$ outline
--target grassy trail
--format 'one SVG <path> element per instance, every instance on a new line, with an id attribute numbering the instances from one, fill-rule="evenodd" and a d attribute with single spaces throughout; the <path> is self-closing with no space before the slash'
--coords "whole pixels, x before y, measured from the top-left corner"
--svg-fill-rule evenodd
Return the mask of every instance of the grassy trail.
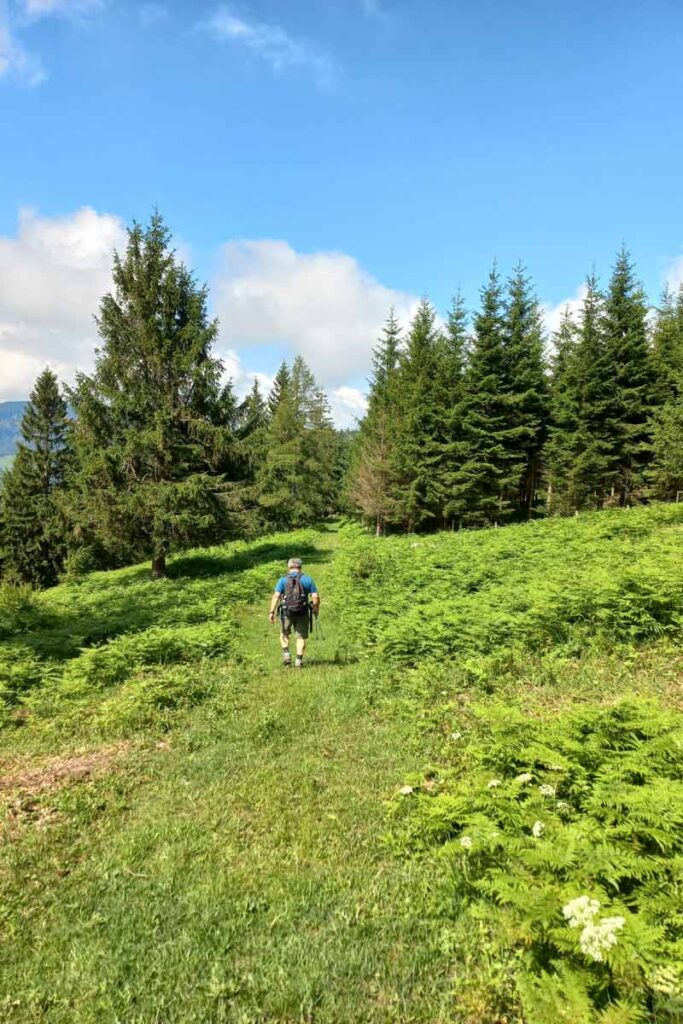
<path id="1" fill-rule="evenodd" d="M 0 1018 L 20 1022 L 244 1022 L 436 1022 L 449 1020 L 450 967 L 449 922 L 438 893 L 447 882 L 438 859 L 419 863 L 396 859 L 382 844 L 385 798 L 427 758 L 414 724 L 398 717 L 383 717 L 369 706 L 367 674 L 361 664 L 336 664 L 336 652 L 345 646 L 323 604 L 334 574 L 335 533 L 329 532 L 306 562 L 322 593 L 325 640 L 312 640 L 304 672 L 282 670 L 276 632 L 266 619 L 268 597 L 241 613 L 242 666 L 206 666 L 222 678 L 217 696 L 188 714 L 160 747 L 151 741 L 134 748 L 116 771 L 56 796 L 54 824 L 28 830 L 5 856 L 4 938 Z"/>

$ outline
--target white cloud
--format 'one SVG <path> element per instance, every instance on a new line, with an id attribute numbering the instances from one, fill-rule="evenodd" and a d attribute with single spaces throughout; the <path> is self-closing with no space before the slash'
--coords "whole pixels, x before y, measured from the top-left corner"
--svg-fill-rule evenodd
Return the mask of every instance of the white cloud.
<path id="1" fill-rule="evenodd" d="M 347 386 L 343 386 L 334 390 L 329 396 L 332 415 L 337 427 L 346 429 L 355 428 L 364 415 L 367 408 L 367 396 L 358 389 Z"/>
<path id="2" fill-rule="evenodd" d="M 242 365 L 241 359 L 238 353 L 231 349 L 223 350 L 218 349 L 216 353 L 223 363 L 225 370 L 225 378 L 232 382 L 235 394 L 240 399 L 244 398 L 251 389 L 254 380 L 258 380 L 261 391 L 264 397 L 268 394 L 273 385 L 274 377 L 264 373 L 245 370 Z"/>
<path id="3" fill-rule="evenodd" d="M 35 20 L 49 15 L 78 16 L 103 7 L 107 0 L 23 0 L 23 11 L 28 17 Z"/>
<path id="4" fill-rule="evenodd" d="M 248 22 L 233 14 L 227 7 L 220 7 L 202 27 L 209 31 L 216 39 L 242 46 L 268 63 L 275 72 L 298 68 L 311 71 L 320 86 L 329 87 L 334 83 L 335 67 L 331 58 L 309 41 L 292 37 L 281 26 L 259 22 Z"/>
<path id="5" fill-rule="evenodd" d="M 683 254 L 673 261 L 669 267 L 666 274 L 665 280 L 670 289 L 677 290 L 679 286 L 683 285 Z"/>
<path id="6" fill-rule="evenodd" d="M 586 285 L 582 284 L 577 289 L 575 293 L 572 297 L 567 298 L 556 304 L 546 303 L 541 303 L 541 311 L 545 328 L 549 335 L 551 336 L 558 330 L 565 311 L 567 307 L 574 318 L 578 323 L 578 314 L 583 304 L 587 291 Z"/>
<path id="7" fill-rule="evenodd" d="M 84 208 L 66 217 L 41 217 L 32 210 L 21 210 L 16 237 L 0 237 L 0 399 L 25 398 L 38 372 L 48 363 L 66 380 L 72 379 L 76 368 L 88 370 L 92 365 L 97 333 L 93 318 L 98 309 L 101 296 L 111 288 L 112 251 L 125 247 L 126 237 L 123 223 L 115 216 Z"/>
<path id="8" fill-rule="evenodd" d="M 360 267 L 356 260 L 345 254 L 332 252 L 298 253 L 285 241 L 265 240 L 228 242 L 223 248 L 223 265 L 213 284 L 213 302 L 221 322 L 222 336 L 230 346 L 239 349 L 246 345 L 275 344 L 287 346 L 304 357 L 321 383 L 329 387 L 339 387 L 354 377 L 369 372 L 371 351 L 392 305 L 401 321 L 405 323 L 417 307 L 418 297 L 385 287 Z"/>
<path id="9" fill-rule="evenodd" d="M 29 52 L 24 46 L 17 34 L 17 27 L 27 28 L 32 23 L 46 16 L 59 15 L 74 18 L 102 8 L 109 0 L 19 0 L 10 8 L 5 0 L 0 0 L 0 79 L 13 80 L 19 84 L 31 87 L 41 84 L 45 80 L 46 75 L 40 59 Z"/>
<path id="10" fill-rule="evenodd" d="M 352 428 L 365 410 L 365 395 L 352 384 L 369 370 L 370 354 L 391 304 L 405 323 L 417 304 L 417 297 L 387 288 L 367 274 L 351 256 L 337 253 L 299 254 L 285 242 L 230 242 L 222 248 L 223 264 L 212 293 L 213 304 L 222 321 L 218 352 L 240 398 L 244 396 L 257 378 L 265 395 L 272 385 L 272 375 L 249 369 L 248 346 L 272 343 L 303 355 L 328 393 L 336 425 Z M 40 370 L 49 364 L 62 379 L 71 382 L 77 369 L 91 371 L 98 338 L 94 319 L 101 298 L 111 287 L 112 252 L 126 248 L 126 231 L 120 218 L 85 207 L 62 217 L 44 217 L 29 209 L 21 210 L 15 234 L 0 238 L 0 400 L 26 398 Z"/>
<path id="11" fill-rule="evenodd" d="M 27 52 L 17 39 L 10 26 L 9 20 L 3 12 L 3 6 L 0 0 L 0 80 L 6 78 L 31 87 L 39 85 L 44 79 L 45 75 L 39 59 Z"/>

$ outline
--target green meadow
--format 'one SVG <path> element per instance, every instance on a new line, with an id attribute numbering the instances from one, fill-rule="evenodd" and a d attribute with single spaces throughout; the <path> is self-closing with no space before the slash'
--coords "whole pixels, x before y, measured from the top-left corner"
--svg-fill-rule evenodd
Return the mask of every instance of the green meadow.
<path id="1" fill-rule="evenodd" d="M 152 582 L 147 566 L 86 575 L 44 592 L 7 588 L 0 594 L 0 1019 L 15 1022 L 138 1024 L 344 1022 L 531 1024 L 675 1024 L 683 1013 L 683 506 L 670 504 L 489 529 L 375 540 L 348 523 L 188 552 L 170 562 L 168 579 Z M 300 554 L 323 595 L 320 630 L 311 640 L 303 672 L 281 668 L 276 629 L 267 622 L 268 595 L 288 556 Z"/>

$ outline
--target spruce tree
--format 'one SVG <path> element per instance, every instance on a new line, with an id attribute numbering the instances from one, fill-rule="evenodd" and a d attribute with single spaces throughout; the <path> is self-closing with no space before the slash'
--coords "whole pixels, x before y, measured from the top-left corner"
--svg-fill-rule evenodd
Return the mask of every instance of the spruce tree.
<path id="1" fill-rule="evenodd" d="M 652 489 L 656 497 L 667 500 L 683 500 L 683 375 L 677 383 L 677 393 L 666 402 L 655 414 L 653 422 L 653 461 L 651 469 Z"/>
<path id="2" fill-rule="evenodd" d="M 613 397 L 608 366 L 609 361 L 603 328 L 604 322 L 604 299 L 596 275 L 593 271 L 586 280 L 586 290 L 579 317 L 579 328 L 576 356 L 576 369 L 579 393 L 579 408 L 577 430 L 573 445 L 574 455 L 569 492 L 566 496 L 570 508 L 601 508 L 605 499 L 610 471 L 613 464 L 611 435 L 609 426 Z"/>
<path id="3" fill-rule="evenodd" d="M 326 393 L 315 382 L 307 404 L 305 437 L 307 478 L 306 485 L 309 495 L 309 504 L 312 523 L 329 517 L 339 511 L 342 480 L 342 449 L 333 424 L 329 402 Z"/>
<path id="4" fill-rule="evenodd" d="M 372 356 L 373 373 L 371 377 L 367 411 L 362 423 L 350 458 L 348 491 L 350 502 L 359 512 L 363 519 L 373 523 L 377 537 L 383 534 L 394 513 L 395 481 L 392 455 L 395 437 L 398 408 L 398 396 L 396 384 L 398 361 L 401 344 L 401 329 L 392 307 Z"/>
<path id="5" fill-rule="evenodd" d="M 568 307 L 564 310 L 559 327 L 553 338 L 554 348 L 550 393 L 550 413 L 549 434 L 544 453 L 548 483 L 547 509 L 549 513 L 570 511 L 578 506 L 574 477 L 580 433 L 581 411 L 581 377 L 578 364 L 578 330 Z"/>
<path id="6" fill-rule="evenodd" d="M 338 447 L 326 395 L 318 386 L 312 373 L 302 357 L 297 356 L 290 370 L 285 363 L 279 369 L 268 400 L 269 418 L 264 434 L 264 452 L 256 474 L 256 491 L 265 521 L 271 526 L 280 529 L 309 525 L 331 513 L 337 505 L 339 497 Z"/>
<path id="7" fill-rule="evenodd" d="M 461 525 L 476 526 L 505 522 L 515 511 L 508 498 L 510 479 L 508 376 L 504 331 L 504 305 L 499 273 L 495 264 L 481 293 L 481 307 L 474 319 L 474 335 L 463 387 L 462 425 L 463 441 L 462 462 L 455 476 L 453 495 L 462 505 Z"/>
<path id="8" fill-rule="evenodd" d="M 606 380 L 612 395 L 606 421 L 610 447 L 609 487 L 611 500 L 621 505 L 628 505 L 639 496 L 645 481 L 647 469 L 652 457 L 652 443 L 650 423 L 653 407 L 654 368 L 649 347 L 646 317 L 647 307 L 642 289 L 635 277 L 634 267 L 627 249 L 622 248 L 617 257 L 605 299 L 603 324 Z"/>
<path id="9" fill-rule="evenodd" d="M 541 471 L 541 453 L 547 434 L 548 406 L 548 386 L 544 362 L 544 345 L 540 307 L 524 268 L 518 265 L 508 283 L 504 320 L 504 334 L 506 385 L 508 408 L 508 431 L 506 446 L 509 456 L 509 482 L 506 487 L 508 504 L 523 518 L 529 518 L 534 510 Z"/>
<path id="10" fill-rule="evenodd" d="M 396 482 L 394 504 L 395 513 L 409 531 L 435 524 L 441 507 L 439 484 L 436 471 L 441 455 L 438 442 L 441 412 L 438 402 L 438 356 L 439 336 L 437 331 L 435 310 L 427 300 L 422 299 L 411 323 L 404 350 L 401 354 L 396 380 L 396 427 L 392 458 L 393 472 Z"/>
<path id="11" fill-rule="evenodd" d="M 667 287 L 662 296 L 659 308 L 657 309 L 652 338 L 653 352 L 653 364 L 655 377 L 654 398 L 655 404 L 659 406 L 668 402 L 678 394 L 683 376 L 683 282 L 675 292 Z"/>
<path id="12" fill-rule="evenodd" d="M 464 509 L 462 500 L 457 494 L 457 479 L 464 457 L 463 416 L 464 383 L 468 352 L 467 313 L 462 295 L 458 292 L 452 301 L 444 330 L 440 335 L 437 342 L 436 392 L 437 418 L 436 442 L 439 452 L 439 458 L 435 470 L 439 493 L 440 515 L 443 526 L 454 525 L 460 518 Z"/>
<path id="13" fill-rule="evenodd" d="M 63 567 L 66 548 L 66 527 L 59 505 L 59 497 L 64 488 L 70 460 L 67 408 L 54 373 L 47 367 L 37 379 L 21 421 L 21 441 L 12 467 L 2 477 L 1 509 L 4 555 L 4 573 L 9 580 L 45 587 L 55 584 Z"/>
<path id="14" fill-rule="evenodd" d="M 283 397 L 289 392 L 291 377 L 290 371 L 287 363 L 283 361 L 280 365 L 275 375 L 273 383 L 267 399 L 267 412 L 269 417 L 272 417 L 278 405 Z"/>
<path id="15" fill-rule="evenodd" d="M 252 484 L 254 479 L 257 465 L 262 456 L 268 417 L 267 404 L 263 397 L 258 380 L 255 378 L 250 391 L 238 408 L 236 435 L 241 462 L 241 477 Z"/>
<path id="16" fill-rule="evenodd" d="M 303 415 L 296 401 L 288 367 L 284 363 L 280 366 L 268 399 L 269 418 L 264 437 L 264 453 L 256 473 L 256 490 L 258 502 L 266 523 L 276 529 L 286 529 L 307 524 L 308 511 L 307 498 L 302 482 L 304 459 L 302 441 L 305 425 Z"/>
<path id="17" fill-rule="evenodd" d="M 375 404 L 384 405 L 390 400 L 390 394 L 398 364 L 401 347 L 401 328 L 396 316 L 393 306 L 390 310 L 379 340 L 372 354 L 373 372 L 370 383 L 370 394 L 369 401 L 371 405 Z"/>
<path id="18" fill-rule="evenodd" d="M 154 576 L 165 575 L 167 554 L 175 548 L 222 536 L 227 528 L 225 505 L 220 499 L 225 471 L 235 464 L 232 427 L 234 404 L 230 387 L 221 388 L 222 364 L 212 354 L 218 324 L 208 318 L 206 289 L 198 287 L 191 272 L 179 262 L 170 246 L 170 233 L 157 212 L 145 229 L 136 223 L 129 231 L 125 254 L 114 256 L 114 291 L 103 298 L 97 323 L 102 342 L 93 375 L 79 374 L 70 398 L 77 416 L 75 429 L 76 471 L 70 495 L 70 513 L 86 539 L 93 538 L 119 563 L 150 556 Z"/>

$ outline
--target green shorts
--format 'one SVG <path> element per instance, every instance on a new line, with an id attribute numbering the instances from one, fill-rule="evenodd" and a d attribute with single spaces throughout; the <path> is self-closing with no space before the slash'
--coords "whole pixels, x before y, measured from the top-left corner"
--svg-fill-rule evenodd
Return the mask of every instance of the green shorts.
<path id="1" fill-rule="evenodd" d="M 281 617 L 281 630 L 283 635 L 289 637 L 293 628 L 296 639 L 307 639 L 309 635 L 309 614 L 307 610 L 304 614 L 290 617 L 285 615 Z"/>

